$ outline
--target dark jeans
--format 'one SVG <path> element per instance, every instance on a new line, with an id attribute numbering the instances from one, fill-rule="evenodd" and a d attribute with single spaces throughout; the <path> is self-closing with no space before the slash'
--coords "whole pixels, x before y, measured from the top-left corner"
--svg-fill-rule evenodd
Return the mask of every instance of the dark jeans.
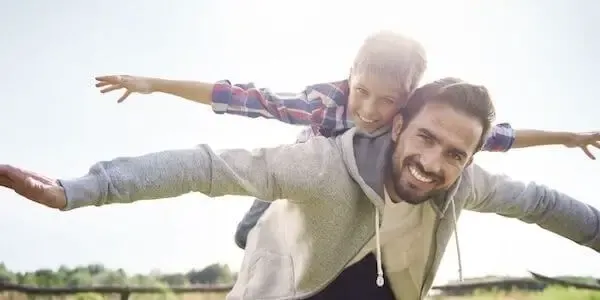
<path id="1" fill-rule="evenodd" d="M 307 299 L 312 300 L 390 300 L 395 300 L 394 294 L 389 287 L 387 278 L 384 276 L 386 284 L 382 287 L 378 287 L 375 282 L 377 277 L 376 258 L 372 253 L 366 256 L 360 261 L 350 267 L 346 268 L 338 277 L 323 290 L 319 293 Z"/>
<path id="2" fill-rule="evenodd" d="M 258 221 L 269 207 L 272 204 L 269 202 L 263 201 L 259 199 L 255 199 L 251 207 L 248 212 L 244 215 L 243 219 L 238 223 L 237 229 L 235 233 L 235 241 L 236 245 L 242 249 L 245 249 L 248 235 L 251 230 L 255 227 Z"/>

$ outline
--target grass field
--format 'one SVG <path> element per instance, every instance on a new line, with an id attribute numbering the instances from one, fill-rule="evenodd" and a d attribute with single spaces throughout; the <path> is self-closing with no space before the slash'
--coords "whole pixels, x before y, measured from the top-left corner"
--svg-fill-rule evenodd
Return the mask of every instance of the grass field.
<path id="1" fill-rule="evenodd" d="M 430 298 L 433 300 L 508 300 L 586 300 L 600 300 L 600 291 L 581 290 L 570 288 L 554 287 L 550 287 L 541 292 L 526 292 L 518 291 L 507 293 L 491 293 L 489 292 L 477 293 L 469 297 L 440 297 Z"/>
<path id="2" fill-rule="evenodd" d="M 489 293 L 491 292 L 477 293 L 473 296 L 463 297 L 432 297 L 431 300 L 572 300 L 600 300 L 600 291 L 594 291 L 570 289 L 558 287 L 551 287 L 542 292 L 521 292 L 517 291 L 509 293 Z M 57 296 L 53 297 L 44 296 L 28 297 L 26 295 L 14 293 L 1 293 L 0 300 L 88 300 L 119 299 L 118 295 L 107 295 L 105 296 L 93 294 L 83 294 L 61 297 Z M 168 294 L 160 295 L 130 295 L 130 300 L 225 300 L 225 293 L 189 293 L 191 294 L 179 295 Z"/>
<path id="3" fill-rule="evenodd" d="M 79 294 L 70 296 L 29 296 L 17 293 L 8 293 L 0 293 L 0 300 L 120 300 L 120 296 L 116 295 L 83 294 Z M 224 300 L 227 293 L 193 293 L 178 295 L 166 293 L 168 294 L 140 295 L 132 294 L 129 298 L 129 300 Z"/>

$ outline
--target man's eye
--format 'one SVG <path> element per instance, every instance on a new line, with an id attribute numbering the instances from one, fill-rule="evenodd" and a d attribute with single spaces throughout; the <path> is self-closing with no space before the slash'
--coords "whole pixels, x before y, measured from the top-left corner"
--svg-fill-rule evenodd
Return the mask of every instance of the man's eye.
<path id="1" fill-rule="evenodd" d="M 456 161 L 461 162 L 462 160 L 462 156 L 457 154 L 451 154 L 451 158 Z"/>
<path id="2" fill-rule="evenodd" d="M 419 137 L 425 142 L 429 144 L 433 142 L 433 139 L 430 137 L 426 135 L 420 134 Z"/>

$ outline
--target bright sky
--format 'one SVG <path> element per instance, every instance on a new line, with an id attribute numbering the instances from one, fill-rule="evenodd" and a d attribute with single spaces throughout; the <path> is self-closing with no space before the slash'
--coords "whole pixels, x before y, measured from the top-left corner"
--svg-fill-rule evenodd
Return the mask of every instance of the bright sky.
<path id="1" fill-rule="evenodd" d="M 293 142 L 299 129 L 273 121 L 214 115 L 209 108 L 161 95 L 135 96 L 121 106 L 115 103 L 119 95 L 101 95 L 94 87 L 93 76 L 120 73 L 170 78 L 209 81 L 227 78 L 236 82 L 252 81 L 276 91 L 298 91 L 308 84 L 345 78 L 356 47 L 367 33 L 384 28 L 403 31 L 422 41 L 427 48 L 430 64 L 426 80 L 452 75 L 489 86 L 496 103 L 499 122 L 509 121 L 517 128 L 587 131 L 599 129 L 597 95 L 600 43 L 599 2 L 558 0 L 546 1 L 377 1 L 318 1 L 236 0 L 204 1 L 110 0 L 98 2 L 58 0 L 54 1 L 0 1 L 0 88 L 2 105 L 0 163 L 9 163 L 57 177 L 80 176 L 96 161 L 207 142 L 218 149 L 233 147 L 253 148 Z M 195 194 L 173 199 L 60 213 L 29 202 L 8 191 L 0 189 L 0 258 L 14 271 L 98 262 L 137 273 L 158 269 L 168 272 L 184 271 L 223 261 L 238 269 L 243 253 L 232 243 L 235 227 L 251 203 L 251 198 L 209 198 Z M 534 226 L 488 214 L 465 213 L 458 224 L 466 277 L 493 274 L 522 275 L 528 269 L 547 274 L 600 275 L 600 255 Z M 600 163 L 589 160 L 579 151 L 558 146 L 482 155 L 476 160 L 492 171 L 506 173 L 518 179 L 541 182 L 600 208 L 596 187 Z M 437 281 L 457 278 L 454 243 L 449 244 Z"/>

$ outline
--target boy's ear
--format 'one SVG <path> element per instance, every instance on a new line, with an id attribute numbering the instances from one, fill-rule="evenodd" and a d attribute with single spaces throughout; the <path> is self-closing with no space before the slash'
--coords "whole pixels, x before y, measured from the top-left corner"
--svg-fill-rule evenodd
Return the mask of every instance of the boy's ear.
<path id="1" fill-rule="evenodd" d="M 397 142 L 399 136 L 403 128 L 404 123 L 403 120 L 402 114 L 398 113 L 394 118 L 392 122 L 392 140 L 393 142 Z"/>

